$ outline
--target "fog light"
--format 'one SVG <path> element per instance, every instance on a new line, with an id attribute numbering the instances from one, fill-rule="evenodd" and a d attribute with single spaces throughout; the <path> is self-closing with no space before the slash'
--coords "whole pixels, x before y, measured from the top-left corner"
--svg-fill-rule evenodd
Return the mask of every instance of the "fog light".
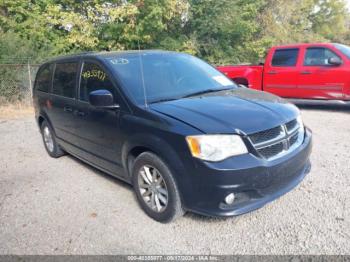
<path id="1" fill-rule="evenodd" d="M 234 193 L 231 193 L 225 197 L 225 203 L 229 205 L 230 205 L 234 202 L 235 198 L 235 197 Z"/>

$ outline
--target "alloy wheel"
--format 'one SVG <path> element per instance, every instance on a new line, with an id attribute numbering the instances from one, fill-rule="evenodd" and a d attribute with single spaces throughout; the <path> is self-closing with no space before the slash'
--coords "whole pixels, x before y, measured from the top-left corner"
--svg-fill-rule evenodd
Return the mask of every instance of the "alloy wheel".
<path id="1" fill-rule="evenodd" d="M 166 184 L 161 174 L 155 167 L 149 165 L 145 165 L 140 168 L 138 175 L 138 184 L 140 193 L 144 202 L 154 211 L 159 213 L 164 211 L 167 206 L 168 202 L 168 192 Z"/>
<path id="2" fill-rule="evenodd" d="M 43 136 L 46 148 L 47 148 L 49 152 L 53 152 L 54 148 L 54 143 L 52 135 L 49 128 L 47 127 L 49 126 L 45 126 L 43 130 Z"/>

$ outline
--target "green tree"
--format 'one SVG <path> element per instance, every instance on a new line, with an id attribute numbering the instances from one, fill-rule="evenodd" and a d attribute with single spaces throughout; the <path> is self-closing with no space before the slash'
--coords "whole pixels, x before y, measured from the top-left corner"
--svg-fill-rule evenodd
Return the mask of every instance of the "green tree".
<path id="1" fill-rule="evenodd" d="M 58 1 L 54 0 L 4 0 L 0 5 L 0 24 L 3 31 L 12 30 L 24 39 L 29 39 L 36 43 L 36 49 L 51 47 L 49 55 L 74 52 L 78 50 L 125 49 L 136 49 L 139 43 L 144 48 L 166 47 L 171 46 L 181 50 L 186 39 L 181 38 L 178 28 L 182 25 L 182 20 L 188 8 L 187 0 L 116 0 L 112 1 L 92 0 L 83 1 L 67 0 Z"/>
<path id="2" fill-rule="evenodd" d="M 315 4 L 315 8 L 311 13 L 309 17 L 312 27 L 311 27 L 313 32 L 331 41 L 344 41 L 349 30 L 349 13 L 346 7 L 346 2 L 343 0 L 317 0 Z"/>
<path id="3" fill-rule="evenodd" d="M 101 24 L 99 38 L 102 46 L 108 49 L 118 48 L 121 49 L 136 49 L 140 46 L 142 48 L 169 48 L 177 50 L 183 49 L 182 46 L 184 41 L 179 34 L 182 23 L 182 19 L 186 14 L 188 7 L 187 1 L 181 0 L 135 0 L 129 2 L 124 6 L 129 7 L 126 11 L 120 9 L 120 15 Z"/>
<path id="4" fill-rule="evenodd" d="M 9 30 L 8 32 L 0 34 L 0 103 L 2 103 L 4 97 L 7 100 L 18 100 L 24 98 L 25 92 L 22 91 L 26 90 L 26 85 L 28 82 L 28 73 L 26 64 L 30 61 L 33 61 L 33 57 L 39 58 L 40 54 L 37 53 L 32 42 L 28 41 L 23 41 L 19 36 Z"/>
<path id="5" fill-rule="evenodd" d="M 267 49 L 272 45 L 300 42 L 323 41 L 339 41 L 345 43 L 350 43 L 349 23 L 349 13 L 343 0 L 218 0 L 87 0 L 83 1 L 71 0 L 1 0 L 0 5 L 0 33 L 12 32 L 16 40 L 26 46 L 29 42 L 34 54 L 49 56 L 75 52 L 82 50 L 116 50 L 144 48 L 158 48 L 188 52 L 199 56 L 214 64 L 221 64 L 251 62 L 256 62 L 263 58 Z"/>
<path id="6" fill-rule="evenodd" d="M 210 0 L 190 0 L 190 7 L 189 20 L 186 26 L 185 33 L 190 39 L 194 39 L 194 43 L 199 56 L 200 56 L 215 64 L 232 63 L 240 62 L 243 58 L 239 52 L 240 48 L 245 42 L 250 41 L 259 30 L 259 26 L 256 19 L 260 6 L 264 2 L 252 0 L 224 0 L 220 1 Z"/>
<path id="7" fill-rule="evenodd" d="M 255 58 L 259 57 L 261 61 L 267 49 L 273 45 L 309 42 L 323 42 L 336 41 L 347 42 L 349 38 L 347 34 L 349 25 L 349 13 L 343 0 L 297 0 L 293 1 L 285 0 L 265 0 L 259 12 L 257 19 L 260 29 L 258 34 L 250 41 L 245 46 L 243 52 L 248 54 L 242 55 L 250 62 L 256 62 Z"/>

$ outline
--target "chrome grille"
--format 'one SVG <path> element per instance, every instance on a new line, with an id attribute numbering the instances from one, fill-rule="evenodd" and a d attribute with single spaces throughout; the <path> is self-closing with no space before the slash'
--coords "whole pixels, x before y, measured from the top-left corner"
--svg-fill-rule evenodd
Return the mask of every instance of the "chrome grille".
<path id="1" fill-rule="evenodd" d="M 293 146 L 298 140 L 298 132 L 297 132 L 289 138 L 289 142 L 290 146 Z"/>
<path id="2" fill-rule="evenodd" d="M 295 119 L 285 124 L 287 132 L 290 133 L 292 133 L 297 130 L 299 126 L 298 123 L 297 119 Z"/>
<path id="3" fill-rule="evenodd" d="M 260 156 L 268 160 L 272 160 L 277 158 L 293 150 L 302 144 L 304 136 L 304 132 L 302 124 L 296 119 L 286 123 L 286 124 L 269 129 L 249 135 L 249 139 Z"/>
<path id="4" fill-rule="evenodd" d="M 253 144 L 258 144 L 263 143 L 269 140 L 271 140 L 277 137 L 283 133 L 283 131 L 282 126 L 279 126 L 268 130 L 262 131 L 251 135 L 250 138 Z"/>
<path id="5" fill-rule="evenodd" d="M 263 157 L 268 159 L 274 156 L 279 154 L 279 153 L 283 151 L 283 144 L 284 143 L 280 142 L 273 145 L 267 146 L 260 149 L 258 149 L 258 151 Z"/>

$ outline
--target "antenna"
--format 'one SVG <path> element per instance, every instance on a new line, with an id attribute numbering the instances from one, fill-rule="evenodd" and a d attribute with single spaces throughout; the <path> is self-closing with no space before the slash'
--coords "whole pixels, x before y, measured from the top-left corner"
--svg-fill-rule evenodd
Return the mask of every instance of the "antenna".
<path id="1" fill-rule="evenodd" d="M 148 104 L 147 99 L 146 88 L 145 84 L 144 75 L 143 62 L 141 53 L 139 39 L 138 41 L 138 51 L 139 55 L 140 67 L 142 83 L 144 98 L 145 108 L 148 109 Z"/>

